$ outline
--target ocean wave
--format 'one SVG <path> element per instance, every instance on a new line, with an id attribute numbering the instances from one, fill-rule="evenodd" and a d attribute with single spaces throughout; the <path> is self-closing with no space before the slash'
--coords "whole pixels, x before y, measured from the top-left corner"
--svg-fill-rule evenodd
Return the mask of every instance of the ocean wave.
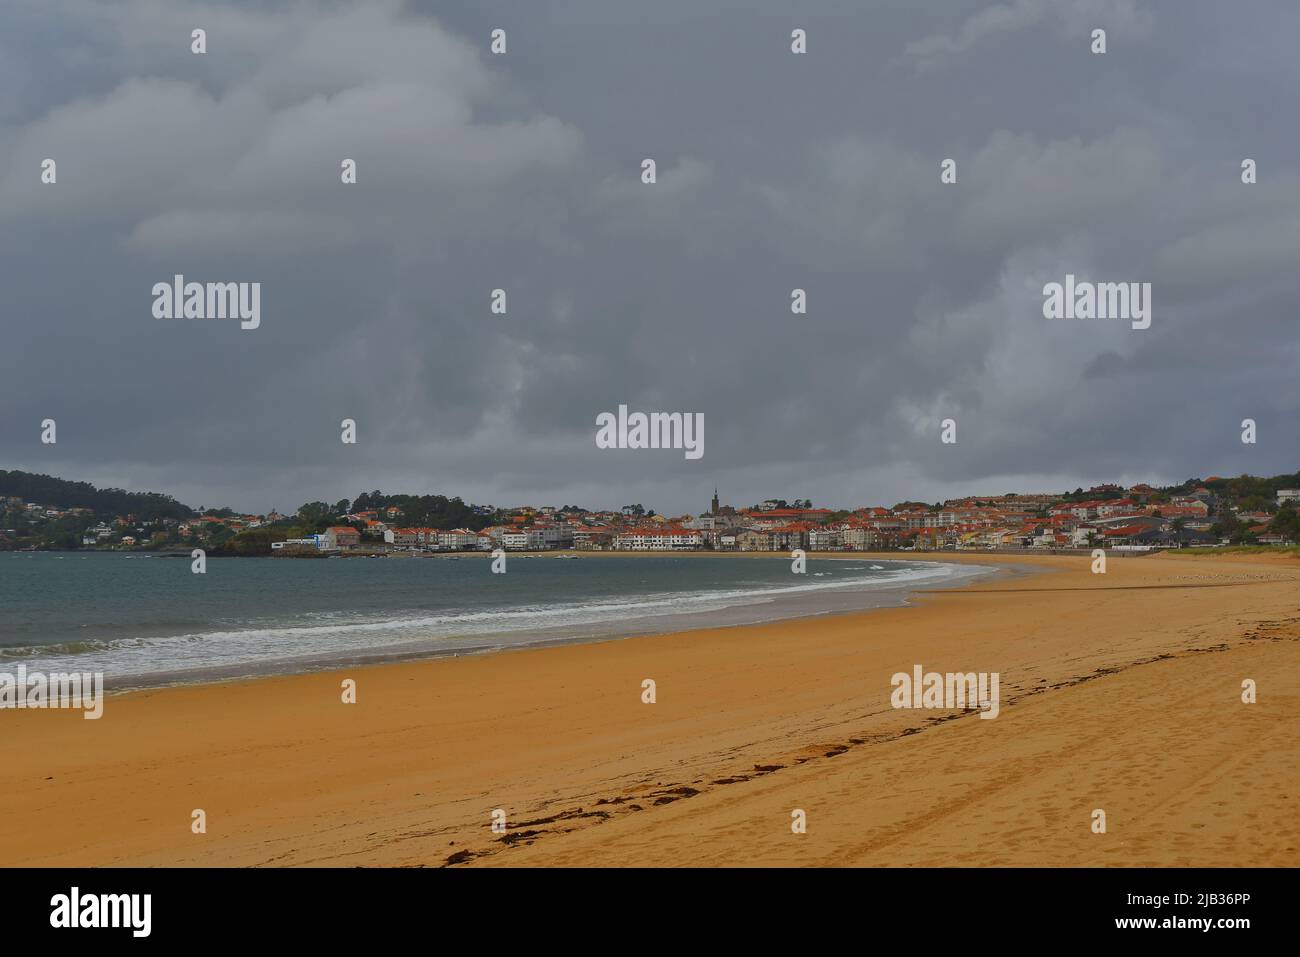
<path id="1" fill-rule="evenodd" d="M 675 614 L 718 611 L 741 604 L 770 603 L 782 597 L 831 590 L 871 590 L 963 575 L 971 570 L 963 565 L 929 564 L 885 569 L 874 565 L 876 574 L 788 584 L 722 588 L 693 592 L 662 592 L 614 597 L 595 601 L 475 610 L 448 610 L 433 614 L 414 610 L 378 618 L 364 618 L 345 612 L 317 612 L 280 623 L 198 631 L 159 637 L 132 637 L 66 641 L 53 644 L 2 649 L 0 659 L 24 660 L 30 668 L 49 670 L 94 670 L 117 676 L 139 676 L 353 653 L 451 649 L 467 640 L 514 636 L 543 629 L 587 628 Z"/>

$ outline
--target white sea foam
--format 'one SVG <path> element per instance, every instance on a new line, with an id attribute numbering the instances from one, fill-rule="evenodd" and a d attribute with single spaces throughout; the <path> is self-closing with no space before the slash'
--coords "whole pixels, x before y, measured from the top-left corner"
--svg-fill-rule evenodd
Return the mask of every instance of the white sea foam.
<path id="1" fill-rule="evenodd" d="M 742 605 L 769 604 L 781 598 L 824 591 L 871 591 L 939 580 L 971 577 L 988 570 L 953 564 L 927 563 L 891 569 L 875 566 L 870 577 L 841 577 L 833 581 L 801 581 L 788 585 L 722 589 L 688 593 L 657 593 L 596 601 L 429 614 L 421 611 L 368 619 L 335 612 L 320 612 L 283 625 L 197 632 L 161 637 L 117 639 L 5 650 L 5 657 L 22 657 L 30 667 L 48 670 L 101 670 L 115 677 L 160 675 L 194 670 L 363 653 L 439 652 L 462 646 L 517 643 L 544 629 L 584 629 L 584 634 L 600 633 L 602 625 L 625 627 L 629 621 L 689 613 L 718 611 Z"/>

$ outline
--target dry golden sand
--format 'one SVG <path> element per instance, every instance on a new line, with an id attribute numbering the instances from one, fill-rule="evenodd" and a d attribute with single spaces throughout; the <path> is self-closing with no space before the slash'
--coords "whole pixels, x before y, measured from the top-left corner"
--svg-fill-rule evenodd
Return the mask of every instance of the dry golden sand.
<path id="1" fill-rule="evenodd" d="M 475 865 L 1300 865 L 1300 561 L 1166 556 L 1110 560 L 1107 575 L 1092 575 L 1084 558 L 1005 559 L 1052 572 L 929 594 L 916 606 L 817 619 L 114 696 L 97 723 L 72 712 L 0 712 L 0 863 L 12 865 L 443 865 L 449 858 Z M 999 671 L 1002 678 L 1000 718 L 890 708 L 890 676 L 918 664 L 935 671 Z M 491 810 L 506 810 L 511 828 L 504 840 L 488 829 Z M 340 680 L 358 679 L 359 704 L 340 703 Z M 1091 813 L 1099 807 L 1108 815 L 1108 834 L 1091 833 Z M 641 704 L 641 681 L 656 679 L 658 703 Z M 208 834 L 190 833 L 194 808 L 207 811 Z M 1240 702 L 1244 678 L 1258 682 L 1258 704 Z M 795 807 L 807 811 L 808 833 L 790 832 Z"/>

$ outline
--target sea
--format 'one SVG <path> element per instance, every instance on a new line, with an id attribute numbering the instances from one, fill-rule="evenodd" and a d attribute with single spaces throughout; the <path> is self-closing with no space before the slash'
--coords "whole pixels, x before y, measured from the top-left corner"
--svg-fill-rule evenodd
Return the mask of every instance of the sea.
<path id="1" fill-rule="evenodd" d="M 493 574 L 491 559 L 474 555 L 409 558 L 208 558 L 205 574 L 193 574 L 188 555 L 178 558 L 146 553 L 0 553 L 0 672 L 25 662 L 28 672 L 103 672 L 108 688 L 122 689 L 267 674 L 304 672 L 354 663 L 501 651 L 525 646 L 586 641 L 831 614 L 904 603 L 918 588 L 945 587 L 991 572 L 986 568 L 932 561 L 808 557 L 806 573 L 794 574 L 790 557 L 692 554 L 508 555 L 505 574 Z"/>

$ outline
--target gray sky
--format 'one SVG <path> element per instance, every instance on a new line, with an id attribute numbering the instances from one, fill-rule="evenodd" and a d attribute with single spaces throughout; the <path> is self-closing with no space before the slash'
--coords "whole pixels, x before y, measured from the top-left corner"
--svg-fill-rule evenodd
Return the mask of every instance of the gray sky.
<path id="1" fill-rule="evenodd" d="M 0 50 L 0 465 L 260 512 L 370 491 L 456 494 L 476 502 L 704 509 L 715 485 L 738 506 L 773 496 L 845 506 L 1086 485 L 1105 480 L 1171 482 L 1193 476 L 1282 473 L 1300 468 L 1300 126 L 1296 122 L 1298 4 L 1279 1 L 1008 0 L 1004 2 L 588 2 L 186 4 L 177 0 L 7 0 Z M 262 325 L 153 319 L 151 286 L 178 273 L 197 281 L 261 281 Z M 1153 283 L 1153 324 L 1043 319 L 1042 285 L 1065 277 Z M 618 408 L 704 413 L 706 454 L 596 449 L 595 416 Z M 793 287 L 808 290 L 809 315 L 790 315 Z M 489 293 L 507 289 L 508 316 L 490 315 Z M 58 421 L 58 445 L 39 443 L 43 418 Z M 657 159 L 658 184 L 640 184 L 642 158 Z M 340 184 L 342 158 L 358 161 L 358 184 Z M 358 444 L 339 442 L 341 419 L 358 421 Z M 808 54 L 789 52 L 793 28 L 808 30 Z M 488 52 L 494 27 L 507 30 L 508 54 Z M 1240 183 L 1242 158 L 1258 161 L 1258 184 Z M 1088 52 L 1093 28 L 1107 29 L 1107 54 Z M 957 444 L 940 444 L 941 419 L 957 420 Z M 190 53 L 192 28 L 207 30 L 208 53 Z M 39 182 L 44 157 L 58 162 L 57 185 Z M 957 160 L 958 184 L 939 183 L 944 158 Z M 1258 422 L 1258 444 L 1240 442 L 1242 418 Z"/>

